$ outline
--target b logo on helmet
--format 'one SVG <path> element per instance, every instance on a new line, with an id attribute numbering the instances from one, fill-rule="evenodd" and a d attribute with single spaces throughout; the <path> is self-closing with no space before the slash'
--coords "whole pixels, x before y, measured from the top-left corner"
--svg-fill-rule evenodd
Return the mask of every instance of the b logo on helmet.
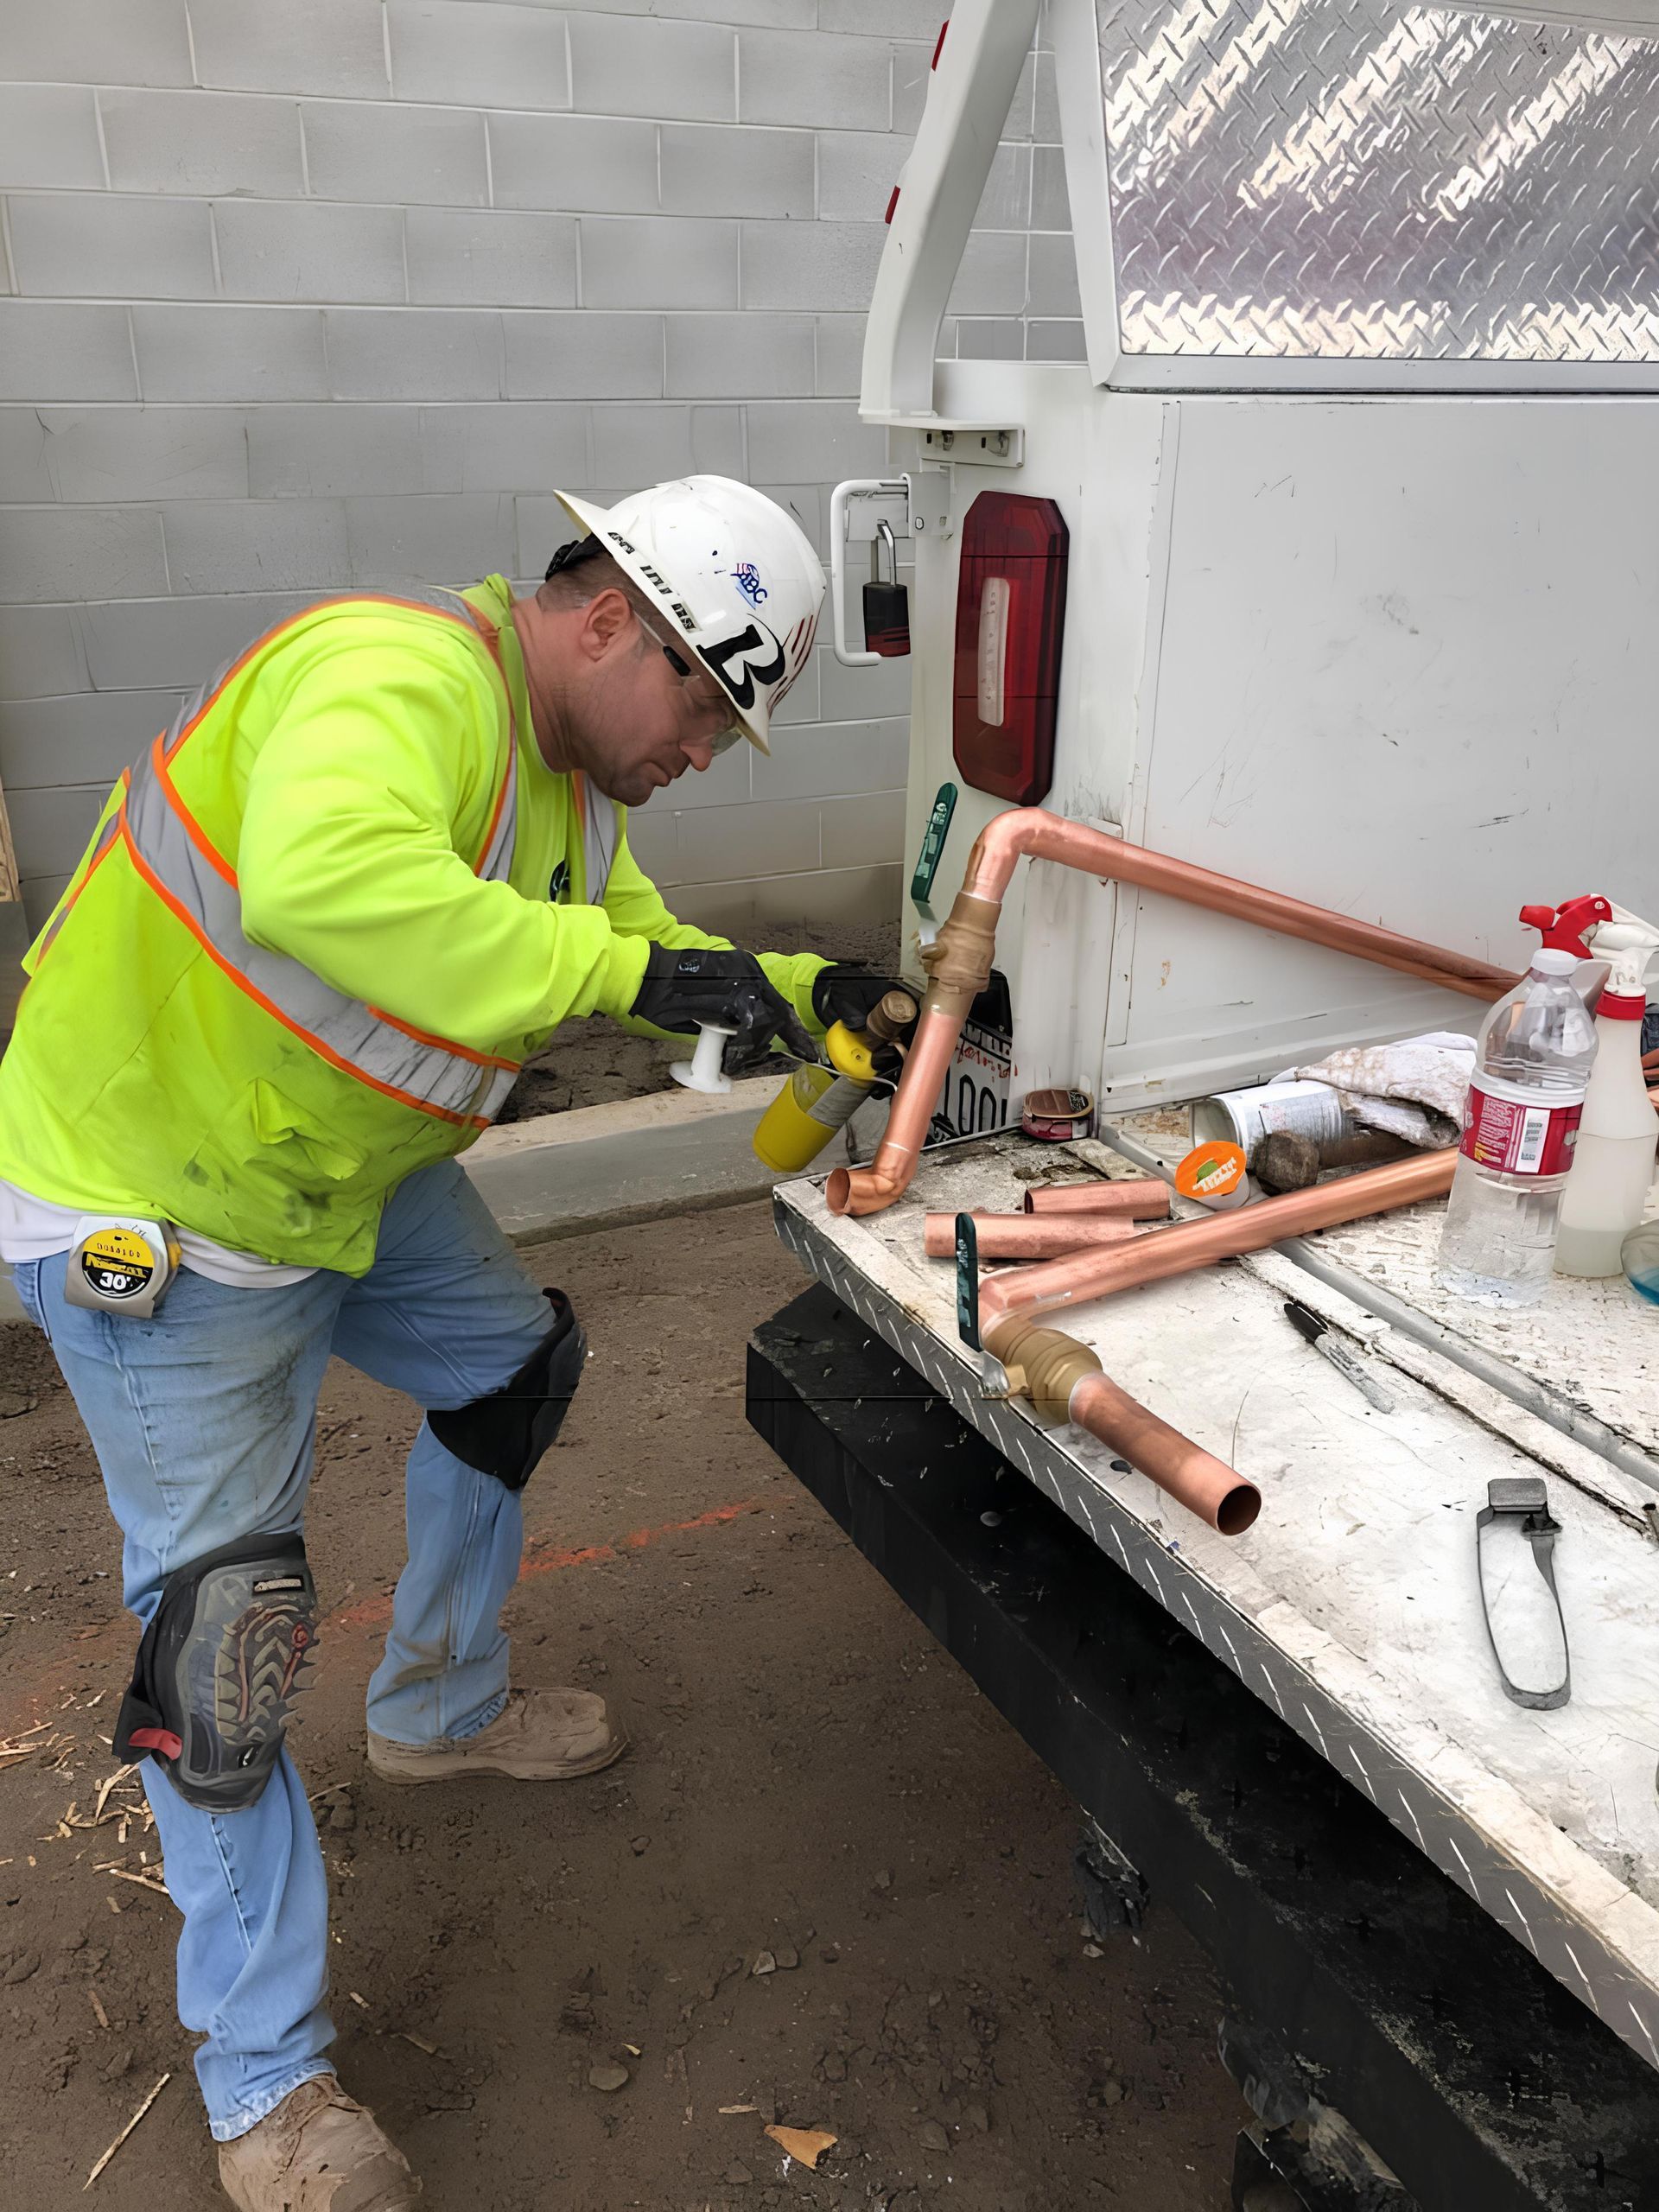
<path id="1" fill-rule="evenodd" d="M 771 686 L 783 673 L 786 664 L 783 647 L 770 631 L 751 621 L 732 637 L 701 648 L 702 656 L 740 708 L 747 709 L 753 706 L 757 686 Z M 752 656 L 768 647 L 770 656 L 763 664 Z M 738 671 L 734 674 L 730 663 L 739 661 Z"/>

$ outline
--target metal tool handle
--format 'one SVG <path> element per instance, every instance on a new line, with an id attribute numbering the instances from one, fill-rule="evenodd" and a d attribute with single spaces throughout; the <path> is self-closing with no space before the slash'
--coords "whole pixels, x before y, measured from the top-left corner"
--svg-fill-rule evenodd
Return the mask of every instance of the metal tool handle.
<path id="1" fill-rule="evenodd" d="M 1541 1711 L 1559 1709 L 1570 1700 L 1571 1665 L 1565 1618 L 1553 1563 L 1554 1547 L 1560 1526 L 1549 1513 L 1545 1486 L 1541 1478 L 1495 1478 L 1489 1483 L 1489 1502 L 1478 1514 L 1476 1522 L 1477 1568 L 1483 1618 L 1503 1692 L 1511 1701 L 1526 1709 Z M 1514 1683 L 1506 1673 L 1493 1629 L 1484 1577 L 1484 1548 L 1480 1540 L 1484 1530 L 1499 1518 L 1516 1520 L 1532 1550 L 1535 1563 L 1554 1600 L 1563 1654 L 1563 1673 L 1560 1683 L 1543 1691 L 1529 1690 Z"/>

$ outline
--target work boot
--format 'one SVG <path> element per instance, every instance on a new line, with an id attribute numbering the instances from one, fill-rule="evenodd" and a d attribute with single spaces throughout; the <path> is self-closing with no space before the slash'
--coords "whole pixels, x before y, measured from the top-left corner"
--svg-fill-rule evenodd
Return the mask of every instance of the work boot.
<path id="1" fill-rule="evenodd" d="M 423 2190 L 404 2157 L 379 2128 L 372 2113 L 345 2094 L 333 2073 L 304 2082 L 250 2132 L 219 2147 L 219 2174 L 225 2190 L 241 2212 L 413 2212 Z"/>
<path id="2" fill-rule="evenodd" d="M 498 1775 L 534 1780 L 575 1778 L 606 1768 L 620 1756 L 629 1743 L 626 1729 L 611 1717 L 603 1697 L 572 1688 L 511 1690 L 502 1712 L 481 1731 L 466 1738 L 441 1738 L 423 1745 L 408 1745 L 368 1733 L 368 1764 L 374 1775 L 394 1783 L 421 1783 L 468 1775 Z"/>

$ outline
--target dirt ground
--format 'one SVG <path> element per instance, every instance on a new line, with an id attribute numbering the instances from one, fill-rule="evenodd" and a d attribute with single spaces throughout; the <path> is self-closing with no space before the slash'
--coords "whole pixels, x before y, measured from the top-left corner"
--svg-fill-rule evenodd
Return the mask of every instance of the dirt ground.
<path id="1" fill-rule="evenodd" d="M 630 1098 L 671 1088 L 669 1069 L 674 1057 L 659 1039 L 637 1036 L 606 1020 L 569 1022 L 545 1049 L 527 1061 L 498 1121 L 506 1123 L 539 1115 Z M 896 973 L 900 925 L 894 920 L 870 925 L 769 924 L 755 931 L 752 949 L 787 953 L 808 952 Z M 791 1064 L 779 1058 L 771 1064 L 782 1077 Z"/>
<path id="2" fill-rule="evenodd" d="M 540 1248 L 528 1263 L 575 1296 L 595 1354 L 562 1441 L 526 1494 L 532 1543 L 509 1611 L 519 1680 L 599 1687 L 626 1713 L 634 1746 L 608 1774 L 556 1788 L 498 1783 L 397 1791 L 365 1777 L 361 1703 L 401 1555 L 400 1463 L 416 1417 L 409 1404 L 336 1367 L 324 1393 L 308 1546 L 327 1613 L 316 1678 L 291 1739 L 320 1807 L 335 1904 L 337 2062 L 424 2174 L 429 2204 L 493 2212 L 739 2212 L 755 2206 L 976 2212 L 1222 2212 L 1240 2105 L 1212 2052 L 1218 1999 L 1185 1931 L 1154 1910 L 1139 1941 L 1090 1945 L 1072 1884 L 1076 1815 L 1050 1777 L 743 1422 L 744 1339 L 801 1284 L 760 1206 L 642 1227 Z M 28 1755 L 0 1754 L 0 2164 L 8 2202 L 43 2212 L 105 2201 L 200 2212 L 223 2203 L 170 1988 L 175 1920 L 132 1780 L 110 1789 L 109 1730 L 133 1643 L 118 1605 L 117 1549 L 89 1447 L 40 1339 L 11 1328 L 0 1343 L 0 1738 Z M 773 2120 L 837 2138 L 816 2173 L 789 2159 L 763 2130 Z M 173 2076 L 87 2199 L 82 2189 L 94 2162 L 165 2072 Z"/>

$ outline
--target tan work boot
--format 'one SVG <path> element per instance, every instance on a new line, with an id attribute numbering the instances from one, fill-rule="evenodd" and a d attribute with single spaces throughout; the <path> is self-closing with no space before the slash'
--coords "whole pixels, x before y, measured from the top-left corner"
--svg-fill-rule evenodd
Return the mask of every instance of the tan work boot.
<path id="1" fill-rule="evenodd" d="M 249 2133 L 219 2146 L 219 2173 L 224 2188 L 240 2212 L 413 2212 L 423 2186 L 367 2109 L 345 2094 L 331 2073 L 303 2082 Z"/>
<path id="2" fill-rule="evenodd" d="M 510 1690 L 504 1710 L 484 1729 L 466 1739 L 442 1738 L 425 1745 L 410 1745 L 368 1733 L 368 1764 L 373 1774 L 395 1783 L 420 1783 L 467 1775 L 496 1775 L 533 1780 L 575 1778 L 612 1764 L 628 1746 L 626 1730 L 611 1717 L 603 1697 L 578 1689 Z"/>

